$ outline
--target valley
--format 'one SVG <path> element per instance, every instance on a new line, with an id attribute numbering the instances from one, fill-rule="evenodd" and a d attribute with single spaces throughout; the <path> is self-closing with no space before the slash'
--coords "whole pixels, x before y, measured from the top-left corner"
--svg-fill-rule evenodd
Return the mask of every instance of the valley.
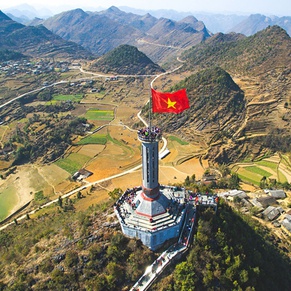
<path id="1" fill-rule="evenodd" d="M 130 239 L 123 235 L 113 209 L 120 194 L 142 184 L 141 147 L 136 132 L 148 122 L 150 113 L 152 124 L 161 127 L 163 138 L 159 143 L 159 150 L 168 152 L 159 162 L 159 184 L 184 188 L 195 196 L 204 193 L 221 197 L 216 215 L 210 209 L 199 212 L 193 241 L 186 255 L 175 265 L 170 266 L 164 275 L 152 286 L 152 290 L 192 290 L 194 286 L 201 290 L 254 290 L 287 290 L 286 286 L 290 286 L 290 244 L 291 172 L 291 119 L 290 36 L 279 25 L 270 26 L 249 36 L 236 33 L 211 33 L 202 22 L 191 16 L 175 21 L 165 18 L 156 18 L 148 14 L 141 16 L 112 7 L 107 10 L 94 13 L 77 9 L 59 14 L 45 20 L 36 19 L 28 26 L 18 23 L 0 11 L 0 249 L 1 259 L 0 290 L 128 290 L 162 251 L 175 242 L 169 239 L 156 253 L 150 250 L 137 239 Z M 179 114 L 151 114 L 149 101 L 152 87 L 158 91 L 170 93 L 186 87 L 190 108 Z"/>
<path id="2" fill-rule="evenodd" d="M 31 165 L 17 165 L 15 170 L 6 176 L 9 160 L 1 164 L 2 170 L 1 191 L 1 199 L 7 201 L 7 195 L 15 197 L 14 202 L 7 206 L 8 211 L 3 211 L 1 215 L 11 213 L 34 198 L 35 193 L 42 191 L 47 200 L 53 200 L 82 185 L 87 182 L 75 182 L 71 180 L 72 175 L 81 168 L 85 168 L 94 174 L 85 180 L 90 183 L 118 174 L 140 165 L 140 150 L 135 128 L 139 122 L 137 113 L 147 101 L 149 97 L 147 92 L 142 93 L 141 88 L 148 87 L 152 77 L 121 77 L 115 81 L 106 81 L 109 76 L 101 73 L 87 79 L 92 73 L 80 72 L 79 68 L 72 68 L 67 79 L 63 79 L 63 73 L 54 85 L 46 85 L 38 91 L 51 87 L 64 92 L 70 90 L 73 95 L 69 95 L 65 98 L 54 97 L 53 101 L 33 101 L 30 106 L 34 107 L 54 102 L 58 103 L 73 100 L 78 94 L 83 97 L 78 101 L 74 103 L 74 108 L 66 113 L 74 116 L 85 117 L 93 127 L 83 136 L 75 137 L 72 144 L 65 151 L 62 156 L 42 166 L 39 159 Z M 205 167 L 199 163 L 198 155 L 204 150 L 199 146 L 182 145 L 174 141 L 169 143 L 169 149 L 173 148 L 173 153 L 162 161 L 161 170 L 161 183 L 170 184 L 183 181 L 187 175 L 192 175 L 194 168 L 197 176 L 202 176 Z M 115 188 L 133 187 L 141 182 L 141 173 L 139 169 L 131 174 L 108 181 L 102 191 L 111 191 Z M 4 146 L 13 131 L 13 124 L 25 124 L 28 120 L 29 116 L 19 121 L 7 118 L 0 127 L 3 131 L 1 141 Z M 46 132 L 39 120 L 33 123 L 35 132 Z M 93 82 L 97 83 L 104 88 L 102 92 L 92 92 Z M 17 101 L 12 99 L 2 106 L 3 110 L 12 105 L 14 107 Z M 94 204 L 94 200 L 99 200 L 97 192 L 95 198 L 89 197 L 90 203 Z M 100 115 L 101 111 L 114 113 L 108 118 L 104 114 Z M 31 93 L 25 93 L 19 100 L 39 90 L 35 88 Z M 88 82 L 92 82 L 89 88 L 83 88 Z M 67 116 L 60 112 L 57 117 Z M 13 184 L 13 191 L 9 190 Z"/>
<path id="3" fill-rule="evenodd" d="M 42 104 L 57 104 L 64 102 L 73 102 L 75 106 L 64 113 L 57 113 L 58 118 L 67 115 L 86 118 L 88 123 L 92 126 L 87 133 L 74 137 L 72 143 L 61 156 L 45 165 L 40 164 L 41 160 L 37 159 L 32 165 L 20 165 L 1 182 L 2 193 L 0 198 L 8 202 L 7 195 L 13 200 L 7 207 L 3 218 L 33 199 L 36 192 L 42 191 L 47 201 L 56 199 L 76 188 L 82 188 L 82 184 L 91 183 L 123 172 L 140 165 L 140 149 L 135 130 L 141 125 L 137 115 L 149 98 L 147 89 L 153 77 L 125 76 L 120 76 L 115 80 L 110 81 L 111 75 L 105 75 L 101 72 L 88 72 L 80 67 L 72 67 L 68 70 L 60 74 L 55 84 L 48 85 L 31 91 L 33 93 L 51 88 L 57 88 L 58 94 L 69 94 L 56 96 L 50 101 L 33 101 L 30 106 L 36 107 Z M 171 138 L 170 134 L 166 134 L 170 154 L 160 161 L 160 178 L 162 184 L 169 184 L 182 183 L 186 177 L 195 174 L 197 179 L 201 179 L 205 171 L 211 167 L 205 157 L 209 148 L 204 142 L 181 142 Z M 141 173 L 139 168 L 130 174 L 107 181 L 99 190 L 109 192 L 116 188 L 133 187 L 141 182 Z M 248 81 L 244 78 L 233 78 L 243 90 L 248 101 L 247 108 L 253 104 L 258 105 L 267 101 L 258 102 L 260 91 L 255 81 Z M 236 163 L 230 166 L 244 181 L 258 187 L 263 175 L 258 173 L 254 181 L 254 173 L 247 174 L 244 167 L 250 167 L 251 163 L 247 161 L 247 163 Z M 280 166 L 277 170 L 270 169 L 270 177 L 282 183 L 291 182 L 290 171 L 290 165 L 286 156 L 287 163 L 282 163 L 277 159 L 274 163 Z M 178 73 L 173 70 L 170 74 L 164 75 L 157 79 L 154 84 L 162 88 L 178 82 L 188 76 L 190 72 Z M 1 141 L 3 146 L 13 131 L 13 124 L 19 124 L 18 120 L 6 122 L 0 126 L 2 133 Z M 83 167 L 93 174 L 82 182 L 76 182 L 71 179 L 72 175 Z M 249 115 L 247 110 L 244 122 L 234 135 L 240 139 L 251 139 L 262 133 L 254 133 L 239 138 L 240 133 L 248 123 Z M 85 194 L 89 192 L 85 190 L 81 193 L 86 198 L 83 205 L 91 205 L 100 200 L 98 190 L 93 196 Z M 39 120 L 34 123 L 34 132 L 46 132 Z M 8 162 L 2 164 L 2 176 L 7 170 Z M 12 100 L 5 104 L 1 107 L 8 107 L 17 102 Z M 22 123 L 26 123 L 30 115 L 19 121 Z M 42 80 L 51 79 L 50 74 Z M 16 82 L 21 83 L 22 76 L 20 78 Z M 73 96 L 80 96 L 75 101 Z M 13 84 L 13 79 L 9 82 Z"/>

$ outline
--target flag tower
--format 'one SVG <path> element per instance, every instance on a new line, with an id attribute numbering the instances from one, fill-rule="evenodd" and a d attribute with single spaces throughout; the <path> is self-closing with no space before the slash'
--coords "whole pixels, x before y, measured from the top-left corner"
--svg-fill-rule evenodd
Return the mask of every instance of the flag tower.
<path id="1" fill-rule="evenodd" d="M 127 189 L 125 192 L 115 204 L 115 212 L 119 220 L 123 233 L 130 237 L 140 238 L 143 243 L 151 249 L 155 250 L 167 240 L 178 236 L 185 216 L 185 189 L 175 187 L 159 185 L 159 142 L 163 136 L 160 128 L 151 125 L 151 116 L 150 118 L 150 125 L 137 131 L 138 138 L 141 143 L 142 167 L 142 186 L 131 189 Z M 153 112 L 164 112 L 179 113 L 188 108 L 189 108 L 188 97 L 185 101 L 185 91 L 175 93 L 160 93 L 152 89 L 153 105 Z"/>

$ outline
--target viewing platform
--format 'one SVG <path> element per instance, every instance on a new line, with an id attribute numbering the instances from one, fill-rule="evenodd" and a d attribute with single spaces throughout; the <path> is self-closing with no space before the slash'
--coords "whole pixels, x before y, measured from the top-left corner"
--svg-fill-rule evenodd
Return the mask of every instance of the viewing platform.
<path id="1" fill-rule="evenodd" d="M 143 128 L 139 130 L 138 131 L 138 137 L 140 141 L 145 142 L 152 142 L 159 141 L 162 137 L 162 133 L 160 128 L 153 126 L 151 127 Z"/>

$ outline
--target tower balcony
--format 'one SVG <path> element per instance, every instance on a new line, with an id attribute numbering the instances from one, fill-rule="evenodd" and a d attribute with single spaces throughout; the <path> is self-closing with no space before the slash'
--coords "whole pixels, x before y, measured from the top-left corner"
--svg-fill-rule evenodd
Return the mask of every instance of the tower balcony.
<path id="1" fill-rule="evenodd" d="M 154 142 L 159 141 L 162 137 L 162 133 L 160 128 L 153 126 L 151 127 L 143 128 L 139 130 L 138 131 L 138 137 L 141 142 Z"/>

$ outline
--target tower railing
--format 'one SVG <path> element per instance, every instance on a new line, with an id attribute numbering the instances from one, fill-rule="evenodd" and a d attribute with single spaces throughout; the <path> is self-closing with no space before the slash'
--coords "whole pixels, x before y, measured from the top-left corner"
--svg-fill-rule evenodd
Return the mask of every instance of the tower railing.
<path id="1" fill-rule="evenodd" d="M 149 142 L 153 142 L 158 141 L 161 139 L 162 135 L 161 129 L 157 127 L 153 126 L 151 127 L 143 128 L 139 130 L 138 131 L 138 137 L 140 141 Z"/>

